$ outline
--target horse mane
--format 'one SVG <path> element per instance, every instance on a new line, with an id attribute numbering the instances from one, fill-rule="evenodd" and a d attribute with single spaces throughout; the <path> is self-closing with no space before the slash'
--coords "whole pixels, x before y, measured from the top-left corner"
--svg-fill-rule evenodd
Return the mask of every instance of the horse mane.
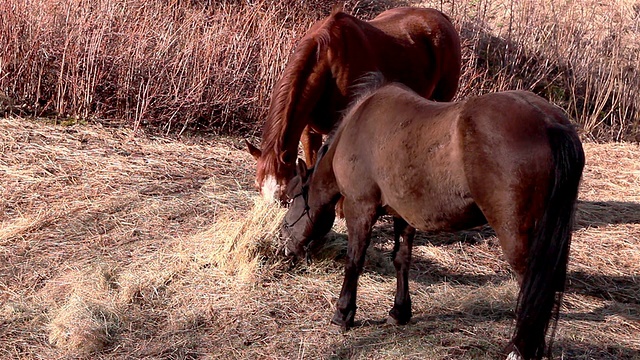
<path id="1" fill-rule="evenodd" d="M 362 76 L 350 87 L 351 91 L 354 95 L 351 101 L 344 111 L 340 121 L 336 125 L 329 135 L 327 141 L 328 142 L 334 138 L 340 130 L 346 118 L 351 118 L 353 114 L 360 107 L 359 105 L 368 99 L 374 92 L 383 87 L 391 83 L 385 78 L 382 72 L 374 71 L 365 74 Z"/>
<path id="2" fill-rule="evenodd" d="M 353 112 L 357 109 L 359 105 L 377 90 L 382 87 L 388 84 L 387 80 L 381 72 L 376 71 L 367 73 L 358 79 L 350 88 L 354 96 L 348 107 L 343 112 L 343 116 L 341 117 L 341 121 L 337 122 L 327 136 L 325 141 L 317 153 L 316 162 L 312 168 L 316 168 L 322 159 L 326 154 L 333 143 L 338 138 L 341 131 L 341 124 L 344 123 L 344 119 L 351 116 Z"/>
<path id="3" fill-rule="evenodd" d="M 351 86 L 350 90 L 354 95 L 353 99 L 347 108 L 348 109 L 356 106 L 361 100 L 374 92 L 385 85 L 387 85 L 389 82 L 385 77 L 383 73 L 379 71 L 373 71 L 367 73 L 362 76 Z"/>
<path id="4" fill-rule="evenodd" d="M 330 44 L 331 40 L 330 30 L 336 22 L 336 17 L 342 13 L 343 6 L 338 4 L 333 9 L 331 15 L 322 21 L 312 26 L 311 31 L 300 40 L 288 62 L 283 74 L 274 89 L 266 121 L 263 126 L 262 152 L 267 156 L 274 156 L 280 152 L 287 133 L 288 120 L 296 109 L 297 104 L 306 96 L 304 89 L 307 84 L 307 79 L 320 59 L 322 52 L 326 50 Z M 275 161 L 265 161 L 265 167 L 281 166 L 284 162 L 285 149 Z M 278 169 L 264 169 L 268 172 L 272 172 Z"/>

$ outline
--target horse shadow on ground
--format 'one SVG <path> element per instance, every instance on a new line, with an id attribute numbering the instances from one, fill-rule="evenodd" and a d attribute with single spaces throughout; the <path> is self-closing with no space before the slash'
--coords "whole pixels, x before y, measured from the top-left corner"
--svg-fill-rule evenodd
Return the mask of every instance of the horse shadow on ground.
<path id="1" fill-rule="evenodd" d="M 562 318 L 570 320 L 578 320 L 604 322 L 608 316 L 618 315 L 632 321 L 640 321 L 640 280 L 632 276 L 599 275 L 580 271 L 568 271 L 566 293 L 586 296 L 607 301 L 606 305 L 586 313 L 563 311 Z M 411 280 L 426 285 L 448 282 L 459 285 L 468 285 L 481 287 L 487 285 L 496 285 L 513 278 L 509 270 L 488 274 L 460 273 L 452 270 L 432 259 L 414 255 L 410 275 Z M 620 202 L 578 201 L 575 230 L 619 224 L 640 224 L 640 204 L 633 202 Z M 418 232 L 414 245 L 448 246 L 460 243 L 472 246 L 488 241 L 496 242 L 490 246 L 499 247 L 495 238 L 495 232 L 487 225 L 473 229 L 453 233 L 443 232 Z M 482 314 L 478 321 L 514 319 L 513 304 L 506 304 L 504 308 L 496 308 L 495 304 L 481 304 L 474 304 L 473 312 Z M 364 271 L 372 271 L 386 277 L 395 277 L 390 251 L 375 248 L 377 262 L 366 267 Z M 386 244 L 385 248 L 389 248 L 389 242 L 393 241 L 393 220 L 384 216 L 373 229 L 372 244 Z M 439 316 L 446 318 L 453 317 L 466 320 L 469 309 Z M 333 233 L 334 241 L 342 241 L 342 247 L 346 250 L 347 234 Z M 587 354 L 593 351 L 599 352 L 603 349 L 577 348 L 570 350 L 574 354 Z M 440 321 L 432 316 L 422 317 L 418 316 L 414 318 L 419 322 Z M 334 258 L 342 262 L 347 250 L 344 251 Z M 622 348 L 615 354 L 627 354 L 629 349 Z M 367 320 L 368 324 L 380 324 L 382 320 Z M 379 266 L 381 261 L 389 262 L 384 266 Z M 501 251 L 496 249 L 497 256 L 502 256 Z"/>
<path id="2" fill-rule="evenodd" d="M 392 340 L 397 348 L 403 347 L 408 349 L 419 348 L 427 348 L 435 343 L 446 350 L 446 354 L 439 358 L 454 359 L 491 358 L 496 359 L 505 358 L 504 350 L 508 340 L 495 338 L 489 340 L 480 336 L 474 339 L 469 339 L 469 335 L 455 329 L 455 325 L 448 328 L 446 333 L 436 325 L 423 325 L 419 327 L 413 324 L 399 327 L 394 331 L 381 326 L 363 336 L 336 342 L 331 353 L 325 357 L 329 359 L 341 359 L 370 358 L 372 354 L 380 353 L 380 345 L 385 341 L 380 339 L 390 338 L 392 333 L 396 333 Z M 639 356 L 638 350 L 621 345 L 605 345 L 585 343 L 575 343 L 568 341 L 554 341 L 553 346 L 553 352 L 554 358 L 572 359 L 624 360 L 637 360 Z M 414 330 L 405 330 L 410 327 Z M 465 343 L 460 344 L 463 338 Z"/>
<path id="3" fill-rule="evenodd" d="M 591 227 L 600 227 L 609 225 L 630 224 L 640 224 L 640 203 L 634 202 L 610 201 L 578 201 L 576 212 L 576 230 Z"/>

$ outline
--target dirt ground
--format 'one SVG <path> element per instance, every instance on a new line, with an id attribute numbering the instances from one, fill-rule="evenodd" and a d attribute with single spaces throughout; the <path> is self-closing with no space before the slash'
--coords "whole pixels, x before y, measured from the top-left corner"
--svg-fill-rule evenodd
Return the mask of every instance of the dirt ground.
<path id="1" fill-rule="evenodd" d="M 498 357 L 513 330 L 516 283 L 500 252 L 498 242 L 490 228 L 447 234 L 418 234 L 410 281 L 414 318 L 411 324 L 397 328 L 383 323 L 394 299 L 395 277 L 390 259 L 391 229 L 388 218 L 379 222 L 359 289 L 357 327 L 344 334 L 329 323 L 342 280 L 342 259 L 345 239 L 343 222 L 335 225 L 330 248 L 310 265 L 290 269 L 276 258 L 271 244 L 282 210 L 261 206 L 253 189 L 254 161 L 244 150 L 242 139 L 192 137 L 172 138 L 95 125 L 61 126 L 43 122 L 9 118 L 0 120 L 0 359 L 128 358 L 171 359 L 219 358 L 284 359 L 493 359 Z M 568 285 L 554 344 L 555 357 L 565 359 L 640 359 L 640 146 L 628 143 L 584 144 L 587 157 L 572 248 Z"/>

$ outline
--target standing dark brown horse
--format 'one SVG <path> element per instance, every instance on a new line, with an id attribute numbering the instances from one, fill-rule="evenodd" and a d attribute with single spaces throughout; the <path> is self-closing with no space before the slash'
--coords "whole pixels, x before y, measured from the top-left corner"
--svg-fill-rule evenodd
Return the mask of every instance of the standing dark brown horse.
<path id="1" fill-rule="evenodd" d="M 256 186 L 267 199 L 283 200 L 284 187 L 293 176 L 298 152 L 298 144 L 301 139 L 308 164 L 315 162 L 315 155 L 322 142 L 322 134 L 327 134 L 339 120 L 343 111 L 352 99 L 351 85 L 366 73 L 374 71 L 381 72 L 387 79 L 403 83 L 423 97 L 441 101 L 451 101 L 457 89 L 460 74 L 461 56 L 459 36 L 449 19 L 438 10 L 419 8 L 398 8 L 383 12 L 373 20 L 365 22 L 335 9 L 329 17 L 314 24 L 298 44 L 287 65 L 283 75 L 274 88 L 267 118 L 263 128 L 261 150 L 246 142 L 250 152 L 257 160 Z"/>
<path id="2" fill-rule="evenodd" d="M 362 270 L 373 224 L 382 213 L 394 216 L 395 242 L 393 260 L 397 274 L 397 291 L 390 318 L 393 323 L 406 324 L 412 316 L 408 284 L 408 273 L 415 230 L 461 230 L 489 222 L 497 234 L 505 257 L 514 271 L 521 286 L 518 297 L 516 326 L 508 359 L 540 359 L 550 349 L 553 336 L 551 331 L 549 344 L 545 347 L 545 337 L 550 325 L 555 328 L 565 282 L 575 205 L 584 162 L 584 154 L 579 137 L 561 110 L 543 99 L 529 92 L 515 91 L 489 94 L 454 103 L 436 103 L 422 98 L 403 85 L 389 84 L 365 96 L 351 108 L 336 131 L 320 151 L 314 169 L 299 165 L 295 176 L 287 188 L 288 195 L 293 199 L 282 228 L 287 251 L 303 257 L 311 240 L 322 238 L 331 228 L 335 215 L 334 206 L 339 197 L 344 196 L 344 213 L 348 230 L 348 247 L 344 281 L 332 322 L 345 328 L 351 327 L 354 321 L 358 278 Z"/>

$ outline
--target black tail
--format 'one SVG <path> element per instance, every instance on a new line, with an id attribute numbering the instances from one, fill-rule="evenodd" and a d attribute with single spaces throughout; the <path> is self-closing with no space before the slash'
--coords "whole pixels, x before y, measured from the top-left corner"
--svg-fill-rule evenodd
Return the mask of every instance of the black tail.
<path id="1" fill-rule="evenodd" d="M 528 263 L 518 298 L 516 327 L 513 342 L 517 350 L 524 359 L 541 359 L 545 354 L 551 358 L 551 346 L 555 332 L 562 296 L 564 291 L 576 200 L 578 195 L 578 189 L 585 161 L 582 145 L 576 132 L 567 126 L 556 124 L 548 128 L 548 136 L 552 150 L 555 170 L 555 176 L 552 180 L 551 189 L 542 220 L 538 222 L 531 242 Z M 552 329 L 547 346 L 545 346 L 545 336 L 551 324 Z"/>

